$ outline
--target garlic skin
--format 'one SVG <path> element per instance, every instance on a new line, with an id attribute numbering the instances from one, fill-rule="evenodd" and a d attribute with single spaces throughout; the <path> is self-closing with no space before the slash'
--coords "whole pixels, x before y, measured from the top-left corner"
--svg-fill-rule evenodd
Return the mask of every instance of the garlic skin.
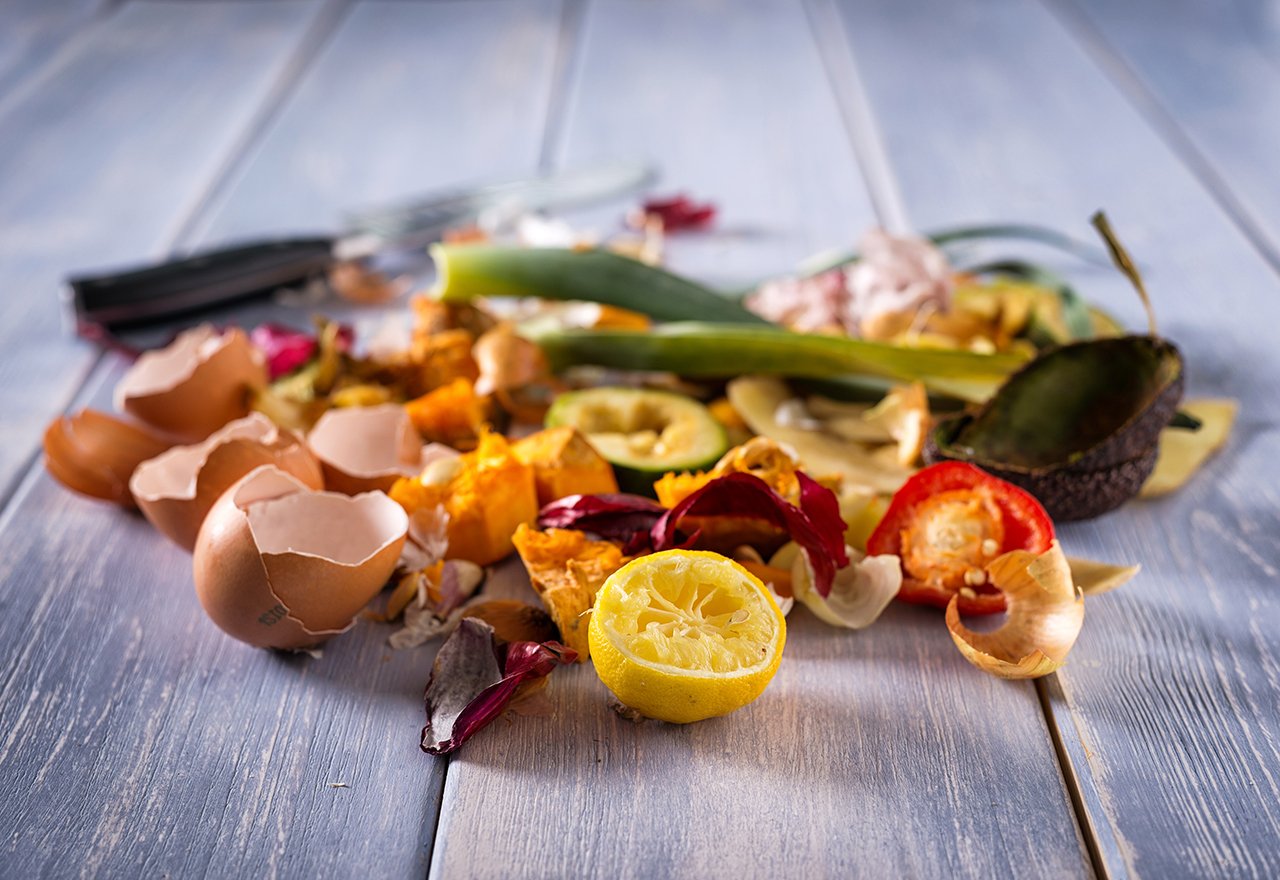
<path id="1" fill-rule="evenodd" d="M 268 464 L 251 472 L 220 497 L 198 532 L 193 559 L 193 573 L 198 599 L 214 623 L 234 638 L 258 647 L 297 649 L 314 646 L 350 627 L 359 611 L 382 589 L 394 570 L 405 541 L 409 520 L 401 507 L 380 492 L 371 492 L 353 497 L 331 492 L 316 492 L 277 467 Z"/>
<path id="2" fill-rule="evenodd" d="M 323 489 L 323 478 L 319 464 L 301 438 L 291 432 L 280 429 L 261 413 L 253 413 L 223 427 L 199 444 L 176 447 L 139 465 L 130 479 L 129 488 L 144 516 L 164 535 L 189 552 L 193 549 L 202 522 L 220 496 L 237 481 L 259 466 L 273 464 L 295 477 L 310 489 Z"/>
<path id="3" fill-rule="evenodd" d="M 190 443 L 204 439 L 226 424 L 249 414 L 252 392 L 267 385 L 267 370 L 264 359 L 241 329 L 232 328 L 220 333 L 210 325 L 205 324 L 183 332 L 169 346 L 142 354 L 115 388 L 115 408 L 178 440 Z"/>

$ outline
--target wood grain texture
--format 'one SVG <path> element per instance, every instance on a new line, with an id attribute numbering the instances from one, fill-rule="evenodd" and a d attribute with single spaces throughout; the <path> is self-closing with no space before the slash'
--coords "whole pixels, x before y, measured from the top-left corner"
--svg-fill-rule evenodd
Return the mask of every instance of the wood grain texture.
<path id="1" fill-rule="evenodd" d="M 110 0 L 61 0 L 57 3 L 46 0 L 10 0 L 0 6 L 0 102 L 7 100 L 11 93 L 39 75 L 42 69 L 71 39 L 89 26 L 98 17 L 110 11 Z"/>
<path id="2" fill-rule="evenodd" d="M 758 701 L 731 716 L 686 727 L 625 721 L 608 708 L 608 694 L 588 665 L 558 670 L 549 685 L 550 714 L 500 722 L 465 746 L 450 762 L 432 866 L 432 877 L 725 877 L 785 874 L 795 876 L 1080 876 L 1090 872 L 1034 688 L 981 676 L 959 657 L 936 613 L 897 607 L 866 633 L 833 630 L 801 610 L 792 613 L 786 656 L 774 681 Z M 803 9 L 794 3 L 699 4 L 603 2 L 587 8 L 561 161 L 649 152 L 663 161 L 665 190 L 688 189 L 722 204 L 724 226 L 748 234 L 672 240 L 675 267 L 730 279 L 780 271 L 812 250 L 847 240 L 874 219 Z M 485 591 L 533 600 L 518 563 L 511 563 Z"/>
<path id="3" fill-rule="evenodd" d="M 321 658 L 283 656 L 242 646 L 218 632 L 198 607 L 191 584 L 190 557 L 167 544 L 139 518 L 71 496 L 38 471 L 30 472 L 0 524 L 0 582 L 4 582 L 0 643 L 0 773 L 6 796 L 0 804 L 0 876 L 420 876 L 426 872 L 445 766 L 419 752 L 423 692 L 433 650 L 393 652 L 384 643 L 392 628 L 367 623 L 327 645 Z M 557 5 L 501 4 L 374 4 L 354 9 L 311 66 L 297 95 L 217 199 L 221 216 L 211 224 L 229 236 L 259 231 L 257 205 L 271 225 L 335 218 L 341 206 L 384 197 L 378 186 L 400 179 L 428 187 L 452 182 L 453 169 L 477 150 L 496 165 L 533 170 L 542 130 L 536 109 L 545 99 L 559 18 Z M 506 101 L 533 109 L 507 122 L 502 147 L 440 135 L 464 130 L 474 108 Z M 476 59 L 502 65 L 501 47 L 530 46 L 526 54 L 507 57 L 521 70 L 504 78 L 477 76 L 441 90 L 432 78 L 450 70 L 469 74 Z M 399 131 L 394 137 L 368 138 L 389 106 L 411 107 L 438 125 Z M 123 365 L 109 357 L 94 374 L 85 401 L 104 408 Z M 306 155 L 332 170 L 318 203 L 311 178 L 291 176 L 297 147 L 306 144 Z M 153 170 L 140 200 L 166 215 L 162 194 L 180 198 L 184 191 Z M 211 45 L 227 38 L 218 27 L 240 27 L 233 19 L 207 21 Z M 268 305 L 241 313 L 243 317 L 283 312 Z M 397 55 L 371 63 L 391 43 Z M 273 202 L 292 206 L 291 211 L 265 210 Z M 101 208 L 84 222 L 104 223 Z M 211 71 L 227 77 L 230 62 Z M 419 58 L 432 59 L 415 74 Z"/>
<path id="4" fill-rule="evenodd" d="M 273 1 L 253 4 L 146 3 L 122 9 L 58 56 L 36 89 L 25 91 L 0 117 L 0 291 L 0 403 L 0 498 L 7 498 L 12 482 L 36 449 L 45 423 L 67 404 L 97 356 L 95 349 L 69 336 L 60 299 L 62 279 L 71 271 L 157 258 L 170 249 L 172 233 L 206 187 L 317 12 L 318 3 Z M 193 31 L 204 35 L 194 46 L 186 36 Z"/>
<path id="5" fill-rule="evenodd" d="M 1159 4 L 1158 15 L 1142 4 L 1100 2 L 1096 0 L 1056 0 L 1049 5 L 1069 29 L 1073 31 L 1135 105 L 1152 118 L 1223 205 L 1268 255 L 1273 265 L 1280 268 L 1280 197 L 1271 171 L 1280 142 L 1280 18 L 1272 5 L 1261 3 L 1208 4 L 1179 0 Z"/>
<path id="6" fill-rule="evenodd" d="M 1213 199 L 1050 14 L 1036 4 L 922 4 L 908 12 L 897 3 L 842 3 L 845 21 L 910 214 L 922 228 L 967 219 L 1028 219 L 1085 234 L 1084 219 L 1101 205 L 1145 270 L 1166 333 L 1180 344 L 1187 358 L 1191 393 L 1239 397 L 1242 421 L 1227 449 L 1184 492 L 1060 530 L 1070 552 L 1096 558 L 1142 562 L 1145 571 L 1133 584 L 1090 602 L 1084 631 L 1069 662 L 1047 689 L 1052 716 L 1081 785 L 1107 873 L 1113 876 L 1275 876 L 1280 869 L 1280 657 L 1274 637 L 1280 618 L 1275 585 L 1280 563 L 1280 524 L 1275 487 L 1280 480 L 1280 433 L 1275 406 L 1280 360 L 1270 336 L 1280 317 L 1275 275 Z M 1069 266 L 1084 292 L 1142 326 L 1133 294 L 1114 278 Z"/>
<path id="7" fill-rule="evenodd" d="M 210 242 L 255 231 L 296 232 L 301 227 L 331 231 L 340 225 L 343 211 L 406 199 L 437 188 L 528 174 L 536 167 L 551 88 L 560 5 L 556 0 L 523 3 L 500 0 L 419 4 L 392 1 L 359 3 L 318 63 L 326 74 L 307 77 L 281 109 L 264 138 L 198 229 L 198 238 Z"/>

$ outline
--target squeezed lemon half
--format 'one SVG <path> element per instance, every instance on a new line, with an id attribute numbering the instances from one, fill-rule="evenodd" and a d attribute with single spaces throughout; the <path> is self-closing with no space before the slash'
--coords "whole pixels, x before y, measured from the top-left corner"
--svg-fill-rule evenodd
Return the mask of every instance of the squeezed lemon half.
<path id="1" fill-rule="evenodd" d="M 757 698 L 774 676 L 785 645 L 785 618 L 761 581 L 733 561 L 712 552 L 673 550 L 636 558 L 609 577 L 598 592 L 589 628 L 590 655 L 599 678 L 623 704 L 649 717 L 674 723 L 687 723 L 730 713 Z"/>

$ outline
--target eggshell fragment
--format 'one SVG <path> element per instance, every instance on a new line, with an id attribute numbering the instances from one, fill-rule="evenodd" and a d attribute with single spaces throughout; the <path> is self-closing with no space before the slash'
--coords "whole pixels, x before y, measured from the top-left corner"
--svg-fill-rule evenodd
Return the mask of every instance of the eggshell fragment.
<path id="1" fill-rule="evenodd" d="M 260 465 L 274 464 L 312 489 L 324 489 L 320 465 L 302 439 L 291 432 L 277 428 L 268 418 L 259 413 L 253 413 L 223 427 L 199 444 L 177 447 L 143 463 L 134 471 L 129 487 L 141 511 L 158 530 L 186 550 L 192 550 L 202 522 L 219 497 L 238 480 Z"/>
<path id="2" fill-rule="evenodd" d="M 455 450 L 440 444 L 423 444 L 405 409 L 396 403 L 379 406 L 328 410 L 319 420 L 308 436 L 310 448 L 322 465 L 326 488 L 348 494 L 374 490 L 387 491 L 400 477 L 415 476 L 434 460 L 458 456 Z"/>
<path id="3" fill-rule="evenodd" d="M 202 440 L 227 423 L 249 414 L 251 390 L 267 385 L 267 374 L 264 360 L 241 329 L 232 328 L 220 333 L 210 325 L 202 325 L 184 332 L 165 348 L 143 353 L 115 388 L 115 407 L 180 440 L 191 442 Z"/>
<path id="4" fill-rule="evenodd" d="M 140 463 L 159 455 L 170 447 L 171 443 L 147 429 L 90 409 L 82 409 L 76 414 L 57 418 L 47 426 L 43 439 L 46 467 L 51 475 L 69 489 L 86 496 L 114 502 L 129 508 L 137 506 L 129 490 L 130 477 Z"/>
<path id="5" fill-rule="evenodd" d="M 218 499 L 198 534 L 192 563 L 197 596 L 212 620 L 229 635 L 254 646 L 287 649 L 310 647 L 348 628 L 359 611 L 377 594 L 391 576 L 404 543 L 409 521 L 403 510 L 385 495 L 374 492 L 353 496 L 315 491 L 277 467 L 266 465 L 252 471 Z"/>

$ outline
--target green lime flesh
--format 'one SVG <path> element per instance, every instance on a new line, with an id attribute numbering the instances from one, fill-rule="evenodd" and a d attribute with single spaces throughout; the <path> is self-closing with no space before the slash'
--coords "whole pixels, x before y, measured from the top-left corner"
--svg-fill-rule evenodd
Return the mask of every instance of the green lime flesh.
<path id="1" fill-rule="evenodd" d="M 729 448 L 728 436 L 724 428 L 700 401 L 672 392 L 624 387 L 599 387 L 559 395 L 546 416 L 547 427 L 573 426 L 583 433 L 599 453 L 617 468 L 620 484 L 634 486 L 640 483 L 650 490 L 653 479 L 667 472 L 706 469 L 715 463 Z"/>

